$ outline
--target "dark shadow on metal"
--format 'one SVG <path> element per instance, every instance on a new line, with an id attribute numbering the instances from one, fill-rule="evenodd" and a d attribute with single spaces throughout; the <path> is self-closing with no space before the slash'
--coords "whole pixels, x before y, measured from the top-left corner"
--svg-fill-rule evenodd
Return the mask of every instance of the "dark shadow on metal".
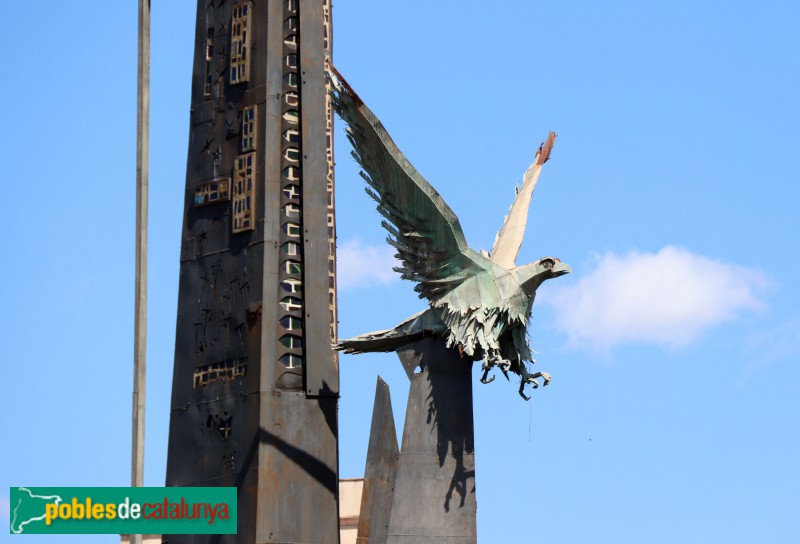
<path id="1" fill-rule="evenodd" d="M 262 428 L 260 430 L 260 438 L 261 442 L 272 446 L 300 467 L 330 492 L 336 494 L 337 492 L 337 473 L 320 460 L 301 449 L 294 446 L 272 433 Z"/>
<path id="2" fill-rule="evenodd" d="M 319 407 L 325 418 L 325 421 L 331 433 L 338 436 L 338 428 L 337 413 L 326 409 L 326 398 L 334 397 L 338 399 L 338 392 L 332 390 L 326 381 L 323 381 L 323 383 L 319 396 L 314 396 L 308 395 L 308 398 L 317 400 Z"/>

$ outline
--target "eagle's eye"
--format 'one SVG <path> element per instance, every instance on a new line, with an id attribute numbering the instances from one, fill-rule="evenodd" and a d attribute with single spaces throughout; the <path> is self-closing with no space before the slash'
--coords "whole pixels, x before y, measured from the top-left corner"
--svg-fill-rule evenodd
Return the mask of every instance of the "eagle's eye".
<path id="1" fill-rule="evenodd" d="M 554 266 L 555 262 L 553 259 L 548 258 L 541 261 L 541 266 L 547 270 L 551 269 Z"/>

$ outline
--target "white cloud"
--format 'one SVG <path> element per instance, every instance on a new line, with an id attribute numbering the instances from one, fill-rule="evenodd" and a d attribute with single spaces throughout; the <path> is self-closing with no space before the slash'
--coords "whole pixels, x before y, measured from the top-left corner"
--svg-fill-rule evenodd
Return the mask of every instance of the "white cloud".
<path id="1" fill-rule="evenodd" d="M 393 271 L 391 267 L 398 266 L 398 262 L 394 257 L 395 250 L 387 244 L 376 246 L 363 244 L 359 239 L 353 239 L 338 245 L 337 250 L 337 271 L 338 287 L 342 290 L 355 287 L 368 287 L 387 284 L 399 278 L 399 274 Z"/>
<path id="2" fill-rule="evenodd" d="M 617 345 L 636 342 L 655 344 L 670 347 L 681 347 L 695 340 L 711 327 L 733 319 L 742 312 L 761 309 L 763 304 L 756 293 L 766 285 L 766 279 L 759 271 L 742 266 L 724 263 L 674 246 L 666 246 L 657 253 L 632 252 L 621 257 L 611 253 L 598 257 L 595 269 L 569 287 L 554 287 L 544 302 L 554 306 L 557 328 L 568 334 L 571 345 L 606 352 Z"/>

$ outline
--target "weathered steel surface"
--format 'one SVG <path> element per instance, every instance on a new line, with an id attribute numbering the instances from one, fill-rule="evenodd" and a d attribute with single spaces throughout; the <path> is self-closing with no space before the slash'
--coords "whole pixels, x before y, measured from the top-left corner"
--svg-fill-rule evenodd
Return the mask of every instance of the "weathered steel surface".
<path id="1" fill-rule="evenodd" d="M 264 193 L 266 213 L 263 224 L 265 244 L 263 279 L 264 300 L 279 300 L 280 233 L 281 211 L 281 154 L 273 152 L 265 155 L 265 189 Z M 283 59 L 279 52 L 263 58 L 266 71 L 265 142 L 282 142 L 282 121 L 281 117 L 283 84 Z M 256 542 L 269 542 L 275 535 L 277 509 L 280 505 L 271 498 L 274 491 L 271 471 L 267 470 L 257 476 L 256 510 L 265 514 L 254 517 Z M 284 13 L 282 3 L 273 1 L 267 4 L 267 28 L 264 37 L 267 51 L 281 52 L 283 39 L 282 32 Z M 269 319 L 262 319 L 261 356 L 264 361 L 277 361 L 279 356 L 278 331 L 276 325 L 277 315 L 271 314 Z M 279 368 L 270 364 L 260 375 L 260 391 L 275 391 Z M 276 461 L 270 445 L 258 439 L 258 467 L 272 467 Z M 270 403 L 262 402 L 259 407 L 257 421 L 268 421 L 275 416 Z M 255 433 L 260 433 L 260 424 Z"/>
<path id="2" fill-rule="evenodd" d="M 474 250 L 468 246 L 458 218 L 434 187 L 416 170 L 392 140 L 383 125 L 338 72 L 331 68 L 329 75 L 332 83 L 334 108 L 348 125 L 347 133 L 354 148 L 353 155 L 362 168 L 362 176 L 369 186 L 367 190 L 385 219 L 381 224 L 389 233 L 388 241 L 397 251 L 396 257 L 403 263 L 395 269 L 404 279 L 416 282 L 415 291 L 429 302 L 429 309 L 410 318 L 392 329 L 373 332 L 340 342 L 337 347 L 349 353 L 395 350 L 426 335 L 445 336 L 448 347 L 456 347 L 471 360 L 483 360 L 484 382 L 492 369 L 497 366 L 506 374 L 510 371 L 520 376 L 520 395 L 528 382 L 538 388 L 537 378 L 544 377 L 546 386 L 550 377 L 543 373 L 531 373 L 527 365 L 534 361 L 527 339 L 527 327 L 537 289 L 544 281 L 570 272 L 570 267 L 556 259 L 547 257 L 525 266 L 515 266 L 514 260 L 522 241 L 528 205 L 538 173 L 549 156 L 555 137 L 553 132 L 540 148 L 526 178 L 527 184 L 518 196 L 508 223 L 501 231 L 500 262 L 494 261 L 487 252 Z"/>
<path id="3" fill-rule="evenodd" d="M 389 387 L 379 376 L 377 382 L 365 471 L 363 491 L 359 516 L 357 544 L 385 544 L 387 539 L 399 452 Z"/>
<path id="4" fill-rule="evenodd" d="M 320 9 L 281 0 L 214 2 L 198 0 L 189 141 L 167 476 L 167 486 L 230 485 L 238 486 L 239 535 L 169 535 L 169 543 L 338 543 L 337 473 L 338 467 L 337 396 L 311 398 L 305 391 L 306 370 L 327 365 L 327 383 L 338 384 L 338 369 L 332 364 L 331 347 L 329 323 L 312 331 L 305 329 L 307 312 L 328 316 L 328 253 L 317 257 L 304 236 L 286 230 L 287 217 L 300 225 L 317 214 L 325 218 L 326 183 L 324 166 L 320 180 L 308 178 L 290 148 L 324 158 L 326 118 L 309 116 L 302 126 L 293 111 L 316 111 L 325 98 L 324 89 L 302 88 L 289 72 L 302 70 L 300 53 L 306 45 L 300 28 L 313 37 L 315 24 L 322 34 Z M 250 29 L 246 40 L 239 34 L 248 51 L 233 61 L 234 18 L 246 15 L 251 19 L 239 27 Z M 255 111 L 248 133 L 254 142 L 245 141 L 245 111 Z M 279 287 L 288 274 L 296 279 L 299 289 Z M 286 238 L 296 237 L 301 246 L 287 249 Z M 287 271 L 287 259 L 296 259 L 302 265 Z M 292 199 L 301 209 L 287 210 L 286 199 Z M 305 268 L 307 257 L 320 262 Z M 307 47 L 320 47 L 320 37 Z M 325 292 L 312 286 L 325 283 Z"/>
<path id="5" fill-rule="evenodd" d="M 460 356 L 456 350 L 447 348 L 442 337 L 428 337 L 398 350 L 398 354 L 404 366 L 420 367 L 411 380 L 402 444 L 397 470 L 387 542 L 391 544 L 434 543 L 473 543 L 477 542 L 476 521 L 475 469 L 472 399 L 471 360 Z"/>
<path id="6" fill-rule="evenodd" d="M 263 452 L 259 460 L 259 525 L 267 531 L 258 535 L 257 542 L 338 544 L 339 540 L 337 490 L 338 470 L 337 451 L 337 399 L 331 398 L 307 399 L 303 391 L 262 393 L 262 403 L 271 416 L 261 422 L 259 437 Z"/>
<path id="7" fill-rule="evenodd" d="M 305 334 L 308 339 L 330 339 L 330 318 L 327 309 L 329 305 L 328 274 L 329 261 L 328 256 L 327 202 L 328 196 L 326 186 L 328 167 L 325 151 L 326 134 L 325 129 L 327 91 L 325 77 L 323 35 L 323 6 L 321 0 L 300 0 L 300 35 L 303 41 L 300 53 L 302 109 L 301 113 L 302 139 L 303 205 L 304 209 L 303 224 L 305 278 L 304 292 L 305 303 Z M 326 343 L 313 341 L 306 344 L 306 391 L 309 395 L 338 397 L 339 390 L 338 371 L 338 360 L 330 342 Z"/>

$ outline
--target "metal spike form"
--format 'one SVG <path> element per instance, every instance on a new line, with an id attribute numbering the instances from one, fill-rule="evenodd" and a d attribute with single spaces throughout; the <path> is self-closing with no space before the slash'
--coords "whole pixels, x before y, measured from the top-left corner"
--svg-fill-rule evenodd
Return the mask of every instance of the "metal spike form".
<path id="1" fill-rule="evenodd" d="M 377 382 L 365 472 L 358 528 L 357 542 L 373 544 L 385 544 L 387 539 L 397 469 L 398 445 L 389 387 L 379 376 Z"/>

